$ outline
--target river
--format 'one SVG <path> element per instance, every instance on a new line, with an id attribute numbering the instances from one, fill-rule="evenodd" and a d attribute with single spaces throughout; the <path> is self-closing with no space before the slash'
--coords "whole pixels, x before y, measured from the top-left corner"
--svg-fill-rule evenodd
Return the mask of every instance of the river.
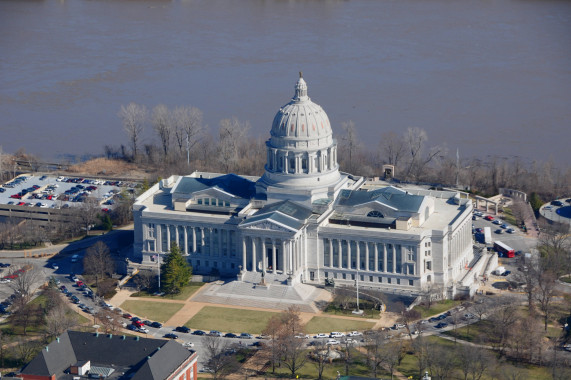
<path id="1" fill-rule="evenodd" d="M 42 1 L 0 1 L 0 146 L 10 153 L 22 148 L 45 159 L 61 159 L 67 155 L 102 154 L 104 144 L 116 145 L 128 142 L 117 115 L 120 105 L 135 101 L 151 108 L 158 104 L 195 106 L 202 109 L 211 132 L 216 133 L 220 119 L 235 116 L 252 124 L 251 136 L 268 136 L 275 112 L 292 97 L 298 71 L 303 70 L 311 98 L 326 110 L 338 138 L 342 121 L 354 120 L 360 140 L 370 149 L 375 149 L 383 132 L 401 133 L 410 126 L 426 129 L 430 144 L 446 143 L 452 156 L 458 147 L 461 157 L 495 155 L 505 157 L 517 155 L 527 160 L 571 162 L 571 1 L 483 1 L 413 0 L 389 1 L 357 0 L 346 1 L 196 0 L 156 1 L 134 0 L 46 0 Z M 155 139 L 150 127 L 145 131 L 145 143 Z"/>

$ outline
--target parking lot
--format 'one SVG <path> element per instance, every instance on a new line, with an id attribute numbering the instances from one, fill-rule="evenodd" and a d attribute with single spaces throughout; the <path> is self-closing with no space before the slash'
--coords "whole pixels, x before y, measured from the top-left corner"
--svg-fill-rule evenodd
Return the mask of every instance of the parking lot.
<path id="1" fill-rule="evenodd" d="M 95 199 L 103 211 L 111 210 L 116 203 L 122 190 L 133 192 L 137 184 L 129 182 L 115 181 L 81 177 L 69 177 L 27 174 L 19 176 L 0 186 L 0 204 L 8 205 L 25 206 L 33 208 L 47 208 L 55 209 L 75 207 L 79 206 L 87 199 Z"/>

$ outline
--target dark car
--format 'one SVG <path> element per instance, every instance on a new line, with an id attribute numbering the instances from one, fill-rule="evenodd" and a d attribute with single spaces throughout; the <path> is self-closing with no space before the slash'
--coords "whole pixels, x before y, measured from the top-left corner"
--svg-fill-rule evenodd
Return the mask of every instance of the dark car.
<path id="1" fill-rule="evenodd" d="M 132 320 L 132 315 L 131 315 L 127 313 L 126 313 L 122 315 L 122 317 L 130 320 L 131 318 Z"/>
<path id="2" fill-rule="evenodd" d="M 448 324 L 444 322 L 442 322 L 438 323 L 435 327 L 435 328 L 440 329 L 445 327 L 449 325 Z"/>
<path id="3" fill-rule="evenodd" d="M 127 329 L 133 331 L 137 331 L 138 329 L 138 327 L 134 325 L 129 325 L 128 324 Z"/>
<path id="4" fill-rule="evenodd" d="M 552 200 L 551 205 L 557 206 L 561 206 L 564 204 L 560 201 L 556 200 L 554 201 L 553 202 Z"/>
<path id="5" fill-rule="evenodd" d="M 165 338 L 174 339 L 178 339 L 178 336 L 177 335 L 172 333 L 169 333 L 164 335 Z"/>
<path id="6" fill-rule="evenodd" d="M 157 329 L 161 329 L 159 328 L 163 327 L 162 323 L 158 322 L 153 322 L 152 324 L 151 322 L 151 327 L 153 327 Z"/>
<path id="7" fill-rule="evenodd" d="M 241 333 L 240 336 L 240 338 L 245 339 L 253 339 L 253 336 L 251 334 L 247 333 Z"/>
<path id="8" fill-rule="evenodd" d="M 152 328 L 152 323 L 154 323 L 148 320 L 144 320 L 143 323 L 143 324 L 147 326 L 151 326 Z"/>
<path id="9" fill-rule="evenodd" d="M 229 338 L 236 338 L 239 336 L 233 333 L 226 333 L 224 336 L 224 337 Z"/>
<path id="10" fill-rule="evenodd" d="M 191 329 L 185 326 L 179 326 L 175 328 L 175 331 L 185 333 L 190 333 L 191 331 Z"/>
<path id="11" fill-rule="evenodd" d="M 133 322 L 138 322 L 142 320 L 138 317 L 132 317 L 131 320 Z"/>
<path id="12" fill-rule="evenodd" d="M 501 275 L 503 276 L 507 276 L 512 273 L 510 272 L 512 271 L 507 270 Z"/>
<path id="13" fill-rule="evenodd" d="M 427 320 L 431 323 L 437 322 L 439 319 L 436 317 L 432 317 Z"/>
<path id="14" fill-rule="evenodd" d="M 206 333 L 204 331 L 200 330 L 196 330 L 191 334 L 196 335 L 198 335 L 203 336 L 201 335 L 206 335 Z"/>

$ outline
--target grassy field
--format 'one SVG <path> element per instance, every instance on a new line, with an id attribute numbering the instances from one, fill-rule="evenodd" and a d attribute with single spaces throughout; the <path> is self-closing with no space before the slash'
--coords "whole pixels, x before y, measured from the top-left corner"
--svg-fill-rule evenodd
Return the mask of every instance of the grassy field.
<path id="1" fill-rule="evenodd" d="M 175 295 L 165 295 L 164 297 L 165 299 L 180 300 L 186 300 L 190 297 L 205 284 L 202 282 L 191 282 L 188 286 L 184 287 L 180 293 Z M 146 291 L 142 291 L 134 293 L 129 297 L 146 297 L 157 298 L 157 296 L 153 296 L 153 294 Z"/>
<path id="2" fill-rule="evenodd" d="M 433 305 L 429 309 L 422 305 L 417 306 L 414 308 L 421 313 L 421 318 L 427 318 L 431 316 L 439 314 L 461 304 L 463 301 L 448 300 L 439 302 L 431 304 Z"/>
<path id="3" fill-rule="evenodd" d="M 308 334 L 336 331 L 342 331 L 342 332 L 355 330 L 362 331 L 371 329 L 374 325 L 374 323 L 370 322 L 346 319 L 327 317 L 320 316 L 318 317 L 314 317 L 306 324 L 305 329 Z"/>
<path id="4" fill-rule="evenodd" d="M 482 320 L 470 325 L 465 326 L 457 329 L 443 332 L 443 334 L 454 337 L 454 336 L 459 339 L 471 342 L 477 342 L 479 336 L 483 334 L 491 328 L 491 322 L 486 320 Z"/>
<path id="5" fill-rule="evenodd" d="M 206 330 L 216 330 L 224 332 L 231 332 L 236 333 L 247 332 L 253 334 L 260 334 L 267 324 L 270 318 L 277 313 L 260 311 L 218 307 L 210 306 L 206 306 L 185 324 L 188 328 Z"/>
<path id="6" fill-rule="evenodd" d="M 120 305 L 121 308 L 142 318 L 160 322 L 163 323 L 169 319 L 185 305 L 181 303 L 171 303 L 147 301 L 139 301 L 127 300 Z"/>

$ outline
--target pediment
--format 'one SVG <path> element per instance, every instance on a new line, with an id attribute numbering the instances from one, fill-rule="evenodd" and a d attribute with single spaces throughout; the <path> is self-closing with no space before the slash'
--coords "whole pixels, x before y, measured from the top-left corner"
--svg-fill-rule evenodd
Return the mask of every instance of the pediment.
<path id="1" fill-rule="evenodd" d="M 260 230 L 273 231 L 284 232 L 288 233 L 297 232 L 296 230 L 268 220 L 263 220 L 265 221 L 260 221 L 243 227 L 244 229 L 253 230 Z"/>

